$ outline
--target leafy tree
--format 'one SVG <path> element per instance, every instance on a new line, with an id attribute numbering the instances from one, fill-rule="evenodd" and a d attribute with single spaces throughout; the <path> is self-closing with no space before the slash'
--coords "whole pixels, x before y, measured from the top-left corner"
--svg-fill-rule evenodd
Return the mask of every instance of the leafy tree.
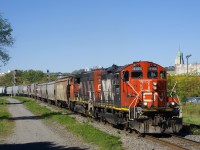
<path id="1" fill-rule="evenodd" d="M 11 73 L 7 73 L 7 74 L 0 77 L 0 86 L 9 86 L 13 85 L 13 72 L 9 72 Z"/>
<path id="2" fill-rule="evenodd" d="M 33 70 L 27 70 L 23 72 L 21 76 L 22 76 L 23 80 L 23 84 L 28 84 L 42 82 L 44 80 L 45 74 L 41 71 L 35 70 L 37 71 Z"/>
<path id="3" fill-rule="evenodd" d="M 28 70 L 24 71 L 20 70 L 16 70 L 16 85 L 29 84 L 35 83 L 39 83 L 46 82 L 46 74 L 41 71 L 35 70 L 37 71 L 32 70 Z M 0 86 L 12 86 L 13 84 L 13 71 L 11 72 L 6 74 L 0 77 Z"/>
<path id="4" fill-rule="evenodd" d="M 14 42 L 14 39 L 11 34 L 13 30 L 11 27 L 11 26 L 7 19 L 3 19 L 2 15 L 0 13 L 0 67 L 3 65 L 1 64 L 6 65 L 10 58 L 8 52 L 5 48 L 6 47 L 12 46 Z"/>
<path id="5" fill-rule="evenodd" d="M 37 70 L 24 70 L 26 71 L 19 70 L 15 70 L 16 74 L 15 77 L 16 75 L 16 85 L 22 85 L 31 84 L 36 83 L 34 84 L 41 83 L 49 81 L 48 80 L 47 74 L 42 72 L 43 71 Z M 6 75 L 0 76 L 0 86 L 12 86 L 13 84 L 13 74 L 14 72 L 12 71 L 9 73 L 4 74 Z M 50 73 L 50 81 L 55 81 L 60 73 Z M 69 73 L 62 73 L 62 76 L 66 76 L 70 74 Z"/>
<path id="6" fill-rule="evenodd" d="M 176 91 L 181 101 L 183 101 L 185 98 L 190 97 L 195 97 L 200 96 L 200 76 L 196 75 L 168 75 L 168 91 L 172 91 L 171 90 L 175 82 L 177 81 Z"/>

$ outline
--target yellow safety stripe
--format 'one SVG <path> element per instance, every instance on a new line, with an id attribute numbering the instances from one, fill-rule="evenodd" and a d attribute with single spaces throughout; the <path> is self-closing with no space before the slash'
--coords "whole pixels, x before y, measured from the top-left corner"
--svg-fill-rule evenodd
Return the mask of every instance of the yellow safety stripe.
<path id="1" fill-rule="evenodd" d="M 104 105 L 106 104 L 102 105 L 103 104 L 97 105 L 99 104 L 95 105 L 94 103 L 94 106 L 105 107 L 103 108 L 108 108 L 121 111 L 129 111 L 129 109 L 127 108 L 120 108 L 112 106 Z M 80 100 L 71 100 L 69 101 L 76 102 L 80 102 L 88 104 L 88 101 Z"/>

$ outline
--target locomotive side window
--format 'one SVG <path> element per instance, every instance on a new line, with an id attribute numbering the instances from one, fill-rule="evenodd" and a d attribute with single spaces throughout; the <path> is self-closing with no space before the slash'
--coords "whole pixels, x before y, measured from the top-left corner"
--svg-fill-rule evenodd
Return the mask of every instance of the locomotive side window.
<path id="1" fill-rule="evenodd" d="M 75 78 L 75 82 L 74 80 L 75 84 L 80 84 L 80 78 Z"/>
<path id="2" fill-rule="evenodd" d="M 166 72 L 164 71 L 160 71 L 160 78 L 162 79 L 166 79 Z"/>
<path id="3" fill-rule="evenodd" d="M 124 82 L 129 81 L 129 71 L 123 71 L 123 80 Z"/>

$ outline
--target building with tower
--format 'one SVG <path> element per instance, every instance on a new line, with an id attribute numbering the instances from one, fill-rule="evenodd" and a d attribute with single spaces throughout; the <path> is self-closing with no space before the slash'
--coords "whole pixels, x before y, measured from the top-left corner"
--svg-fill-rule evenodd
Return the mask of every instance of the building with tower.
<path id="1" fill-rule="evenodd" d="M 183 53 L 179 50 L 176 55 L 175 62 L 175 74 L 187 74 L 187 66 L 188 68 L 188 73 L 191 74 L 200 74 L 200 63 L 188 63 L 188 67 L 186 62 L 186 64 L 185 65 L 184 60 Z"/>
<path id="2" fill-rule="evenodd" d="M 183 53 L 179 50 L 176 55 L 175 64 L 176 66 L 176 64 L 181 65 L 179 64 L 184 64 Z"/>

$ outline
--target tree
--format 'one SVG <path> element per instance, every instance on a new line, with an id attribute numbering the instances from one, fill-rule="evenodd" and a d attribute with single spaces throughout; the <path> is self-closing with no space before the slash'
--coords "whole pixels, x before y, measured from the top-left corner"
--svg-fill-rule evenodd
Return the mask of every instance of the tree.
<path id="1" fill-rule="evenodd" d="M 11 34 L 13 30 L 11 27 L 11 26 L 7 19 L 3 19 L 2 15 L 0 13 L 0 67 L 3 65 L 1 64 L 6 65 L 10 58 L 10 57 L 7 50 L 6 51 L 6 47 L 12 46 L 14 42 L 14 39 Z"/>

